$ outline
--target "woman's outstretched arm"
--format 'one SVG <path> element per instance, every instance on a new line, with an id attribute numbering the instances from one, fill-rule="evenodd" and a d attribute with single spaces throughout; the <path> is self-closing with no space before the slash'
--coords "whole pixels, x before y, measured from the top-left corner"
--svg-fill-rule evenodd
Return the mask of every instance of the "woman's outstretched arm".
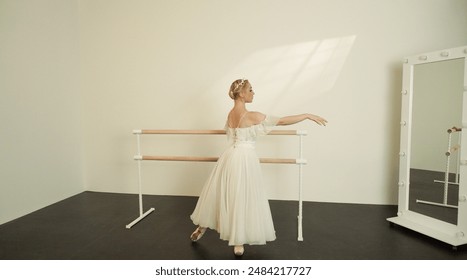
<path id="1" fill-rule="evenodd" d="M 311 114 L 301 114 L 299 115 L 286 116 L 281 118 L 280 118 L 277 124 L 278 126 L 282 126 L 295 124 L 308 119 L 315 122 L 319 125 L 324 125 L 324 127 L 327 123 L 327 120 L 319 116 Z M 259 112 L 251 112 L 247 117 L 250 124 L 256 124 L 261 123 L 265 118 L 267 116 Z"/>
<path id="2" fill-rule="evenodd" d="M 298 115 L 287 116 L 280 118 L 277 124 L 278 125 L 290 125 L 295 124 L 308 119 L 309 120 L 313 121 L 319 125 L 323 125 L 325 126 L 327 122 L 327 120 L 319 116 L 311 114 L 302 114 Z"/>

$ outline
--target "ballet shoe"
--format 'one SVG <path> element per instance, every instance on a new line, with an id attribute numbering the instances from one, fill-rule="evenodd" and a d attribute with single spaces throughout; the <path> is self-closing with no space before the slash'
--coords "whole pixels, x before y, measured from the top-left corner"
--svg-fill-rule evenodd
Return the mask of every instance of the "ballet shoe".
<path id="1" fill-rule="evenodd" d="M 234 254 L 237 256 L 242 256 L 244 253 L 244 246 L 242 245 L 238 246 L 234 246 Z"/>
<path id="2" fill-rule="evenodd" d="M 196 242 L 201 239 L 201 238 L 204 234 L 206 232 L 206 228 L 199 227 L 191 234 L 190 238 L 192 242 Z"/>

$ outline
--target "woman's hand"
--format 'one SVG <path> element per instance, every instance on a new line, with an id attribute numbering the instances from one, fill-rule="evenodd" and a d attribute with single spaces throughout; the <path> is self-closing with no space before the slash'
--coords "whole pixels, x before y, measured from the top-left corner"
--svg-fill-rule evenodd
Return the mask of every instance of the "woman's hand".
<path id="1" fill-rule="evenodd" d="M 319 116 L 311 114 L 307 114 L 307 118 L 312 121 L 313 121 L 319 125 L 321 125 L 326 126 L 327 122 L 327 120 Z"/>

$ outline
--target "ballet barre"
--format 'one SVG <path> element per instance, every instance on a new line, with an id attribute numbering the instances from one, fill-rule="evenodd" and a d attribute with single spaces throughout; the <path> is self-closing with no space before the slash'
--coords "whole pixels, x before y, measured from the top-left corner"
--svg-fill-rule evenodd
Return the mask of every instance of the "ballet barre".
<path id="1" fill-rule="evenodd" d="M 139 217 L 125 227 L 129 229 L 156 209 L 152 208 L 143 213 L 141 161 L 174 161 L 197 162 L 217 162 L 219 157 L 182 156 L 162 156 L 142 155 L 141 150 L 141 135 L 223 135 L 227 134 L 225 130 L 133 130 L 133 134 L 136 135 L 137 141 L 137 153 L 134 157 L 138 164 L 138 187 L 139 209 Z M 295 164 L 299 166 L 299 199 L 298 228 L 298 241 L 303 241 L 303 234 L 302 225 L 303 213 L 302 186 L 303 182 L 302 177 L 303 171 L 302 166 L 307 163 L 306 159 L 303 159 L 303 141 L 302 137 L 307 135 L 307 131 L 301 130 L 273 130 L 267 134 L 270 135 L 294 135 L 299 136 L 299 158 L 260 158 L 260 163 L 275 164 Z"/>
<path id="2" fill-rule="evenodd" d="M 199 162 L 216 162 L 220 157 L 204 157 L 182 156 L 135 156 L 134 159 L 137 160 L 143 160 L 166 161 L 178 161 Z M 298 159 L 268 158 L 260 158 L 260 163 L 279 164 L 306 164 L 306 160 L 302 159 Z"/>

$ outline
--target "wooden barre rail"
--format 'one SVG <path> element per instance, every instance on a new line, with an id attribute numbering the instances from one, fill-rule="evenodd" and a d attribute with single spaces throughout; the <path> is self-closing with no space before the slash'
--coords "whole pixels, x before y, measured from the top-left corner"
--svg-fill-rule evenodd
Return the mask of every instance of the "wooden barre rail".
<path id="1" fill-rule="evenodd" d="M 134 159 L 137 160 L 144 160 L 167 161 L 179 161 L 200 162 L 217 162 L 218 157 L 205 157 L 185 156 L 135 156 Z M 260 158 L 261 163 L 284 164 L 306 164 L 306 159 L 294 159 L 272 158 Z"/>
<path id="2" fill-rule="evenodd" d="M 133 134 L 182 134 L 191 135 L 195 134 L 204 135 L 223 135 L 227 134 L 225 130 L 154 130 L 144 129 L 142 130 L 135 130 L 134 129 Z M 302 130 L 273 130 L 268 134 L 271 135 L 306 135 L 307 133 L 306 131 Z"/>

